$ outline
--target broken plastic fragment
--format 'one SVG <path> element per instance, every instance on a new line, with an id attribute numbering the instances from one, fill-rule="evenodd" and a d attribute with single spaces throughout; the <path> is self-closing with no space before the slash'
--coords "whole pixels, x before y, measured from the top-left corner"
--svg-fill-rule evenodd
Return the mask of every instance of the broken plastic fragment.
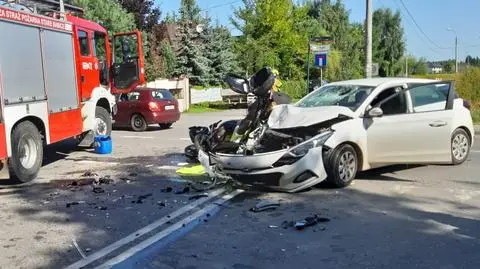
<path id="1" fill-rule="evenodd" d="M 306 227 L 315 225 L 322 222 L 326 222 L 330 221 L 330 219 L 322 217 L 317 216 L 319 215 L 313 215 L 315 216 L 307 217 L 303 220 L 298 221 L 295 223 L 295 227 L 297 230 L 301 230 L 305 228 Z"/>
<path id="2" fill-rule="evenodd" d="M 250 211 L 255 212 L 259 212 L 267 210 L 273 210 L 279 207 L 280 205 L 280 203 L 278 202 L 266 200 L 259 202 L 256 206 L 250 209 Z"/>

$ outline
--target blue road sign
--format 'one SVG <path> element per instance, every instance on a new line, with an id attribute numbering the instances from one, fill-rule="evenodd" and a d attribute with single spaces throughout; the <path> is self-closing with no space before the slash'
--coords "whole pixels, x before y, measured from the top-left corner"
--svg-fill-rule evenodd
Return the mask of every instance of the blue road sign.
<path id="1" fill-rule="evenodd" d="M 327 64 L 327 54 L 325 53 L 318 53 L 320 54 L 315 54 L 315 66 L 320 67 L 325 67 Z"/>

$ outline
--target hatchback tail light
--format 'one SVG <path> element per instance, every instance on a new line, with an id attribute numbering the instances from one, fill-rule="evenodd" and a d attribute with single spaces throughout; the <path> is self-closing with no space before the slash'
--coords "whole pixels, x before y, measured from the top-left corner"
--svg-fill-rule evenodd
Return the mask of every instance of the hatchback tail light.
<path id="1" fill-rule="evenodd" d="M 467 100 L 464 99 L 463 102 L 463 106 L 469 110 L 471 110 L 471 103 Z"/>
<path id="2" fill-rule="evenodd" d="M 156 102 L 149 102 L 148 106 L 149 106 L 150 111 L 160 111 L 160 108 Z"/>

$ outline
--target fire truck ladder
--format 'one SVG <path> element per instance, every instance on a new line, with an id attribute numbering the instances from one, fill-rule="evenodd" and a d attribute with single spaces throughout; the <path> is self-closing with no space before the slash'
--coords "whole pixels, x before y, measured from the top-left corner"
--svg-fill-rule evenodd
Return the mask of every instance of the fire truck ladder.
<path id="1" fill-rule="evenodd" d="M 8 0 L 2 5 L 9 7 L 23 10 L 24 11 L 29 11 L 33 13 L 48 16 L 64 19 L 66 12 L 79 16 L 83 15 L 83 9 L 79 7 L 69 4 L 65 4 L 63 0 L 58 1 L 52 0 Z"/>

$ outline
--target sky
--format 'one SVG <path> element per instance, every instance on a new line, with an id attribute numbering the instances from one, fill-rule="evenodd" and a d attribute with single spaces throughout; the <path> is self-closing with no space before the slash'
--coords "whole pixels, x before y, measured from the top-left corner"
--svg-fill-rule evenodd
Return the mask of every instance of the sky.
<path id="1" fill-rule="evenodd" d="M 446 29 L 451 28 L 455 31 L 458 38 L 458 54 L 459 60 L 464 61 L 467 55 L 480 56 L 480 0 L 373 0 L 373 8 L 389 8 L 401 11 L 402 24 L 405 34 L 407 54 L 419 57 L 423 57 L 431 61 L 436 60 L 453 59 L 455 54 L 455 33 Z M 229 22 L 235 8 L 243 5 L 241 0 L 196 0 L 201 9 L 214 19 L 218 19 L 220 23 L 225 25 L 235 34 L 239 34 Z M 350 22 L 362 22 L 365 18 L 365 0 L 343 0 L 346 7 L 350 12 Z M 165 16 L 166 12 L 178 11 L 181 0 L 156 0 Z"/>

